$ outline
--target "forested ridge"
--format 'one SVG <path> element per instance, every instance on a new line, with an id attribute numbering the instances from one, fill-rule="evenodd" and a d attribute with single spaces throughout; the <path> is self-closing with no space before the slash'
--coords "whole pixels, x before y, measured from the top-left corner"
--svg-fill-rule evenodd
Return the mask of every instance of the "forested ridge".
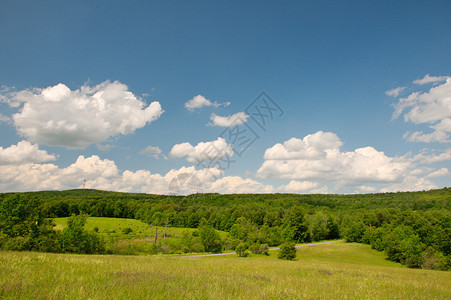
<path id="1" fill-rule="evenodd" d="M 84 215 L 99 217 L 134 218 L 153 225 L 179 227 L 198 228 L 202 239 L 204 251 L 215 252 L 227 249 L 234 249 L 243 242 L 249 249 L 258 245 L 279 245 L 285 241 L 304 242 L 343 238 L 350 242 L 368 243 L 377 250 L 384 251 L 389 259 L 411 267 L 449 270 L 451 259 L 451 215 L 450 211 L 451 187 L 437 190 L 412 192 L 340 195 L 326 194 L 303 195 L 295 194 L 195 194 L 186 196 L 158 195 L 112 192 L 86 189 L 0 194 L 0 246 L 4 249 L 94 253 L 102 251 L 101 243 L 95 239 L 95 233 L 82 233 L 83 217 L 72 221 L 72 232 L 53 233 L 50 218 Z M 71 239 L 87 239 L 93 246 L 91 250 L 82 251 L 69 243 Z M 221 239 L 213 233 L 216 229 L 230 233 L 228 239 Z M 205 242 L 209 233 L 212 243 Z M 189 244 L 183 248 L 190 253 Z"/>

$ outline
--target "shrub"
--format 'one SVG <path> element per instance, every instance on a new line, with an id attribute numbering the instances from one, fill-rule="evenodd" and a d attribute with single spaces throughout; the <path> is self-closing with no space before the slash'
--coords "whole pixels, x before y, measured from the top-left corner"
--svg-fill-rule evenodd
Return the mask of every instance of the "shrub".
<path id="1" fill-rule="evenodd" d="M 249 249 L 253 254 L 263 254 L 268 255 L 269 246 L 266 244 L 254 244 L 250 246 Z"/>
<path id="2" fill-rule="evenodd" d="M 281 259 L 290 260 L 294 260 L 296 257 L 296 251 L 295 244 L 291 242 L 286 242 L 280 246 L 280 249 L 278 254 L 278 258 Z"/>
<path id="3" fill-rule="evenodd" d="M 260 245 L 261 244 L 252 244 L 249 248 L 250 252 L 254 254 L 261 254 Z"/>
<path id="4" fill-rule="evenodd" d="M 261 254 L 268 255 L 269 255 L 268 250 L 269 252 L 269 248 L 268 244 L 261 244 L 260 246 L 260 250 Z"/>
<path id="5" fill-rule="evenodd" d="M 246 244 L 242 243 L 241 243 L 236 247 L 235 251 L 238 255 L 238 256 L 242 257 L 246 257 L 248 255 L 247 250 Z"/>
<path id="6" fill-rule="evenodd" d="M 11 238 L 6 241 L 3 246 L 4 251 L 5 250 L 18 251 L 25 251 L 30 250 L 30 239 L 31 238 L 27 237 L 18 236 L 18 237 Z"/>
<path id="7" fill-rule="evenodd" d="M 241 242 L 238 239 L 228 236 L 227 237 L 223 239 L 223 250 L 232 250 L 236 249 L 237 245 Z"/>
<path id="8" fill-rule="evenodd" d="M 192 247 L 191 251 L 195 253 L 199 253 L 204 252 L 204 246 L 200 243 L 194 243 Z"/>
<path id="9" fill-rule="evenodd" d="M 446 259 L 443 255 L 443 254 L 437 251 L 432 247 L 429 247 L 423 252 L 422 257 L 422 268 L 424 269 L 437 270 L 441 270 L 446 271 L 447 269 L 447 264 Z"/>

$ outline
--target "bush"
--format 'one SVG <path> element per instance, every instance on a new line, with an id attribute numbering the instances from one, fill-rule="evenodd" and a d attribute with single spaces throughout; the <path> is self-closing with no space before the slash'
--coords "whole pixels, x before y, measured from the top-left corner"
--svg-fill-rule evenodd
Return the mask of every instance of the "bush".
<path id="1" fill-rule="evenodd" d="M 269 255 L 269 248 L 268 244 L 261 244 L 260 247 L 261 254 L 268 255 Z"/>
<path id="2" fill-rule="evenodd" d="M 11 238 L 6 241 L 3 245 L 3 249 L 5 250 L 18 251 L 29 251 L 31 248 L 30 243 L 30 239 L 31 238 L 27 237 L 18 236 L 18 237 Z"/>
<path id="3" fill-rule="evenodd" d="M 422 257 L 422 266 L 420 266 L 424 269 L 437 270 L 441 270 L 445 271 L 448 269 L 446 259 L 441 252 L 437 252 L 433 247 L 429 247 L 423 252 Z"/>
<path id="4" fill-rule="evenodd" d="M 241 243 L 236 247 L 235 251 L 238 255 L 238 256 L 242 257 L 246 257 L 248 255 L 247 250 L 246 244 L 242 243 Z"/>
<path id="5" fill-rule="evenodd" d="M 249 248 L 250 252 L 254 254 L 261 254 L 260 248 L 260 244 L 252 244 Z"/>
<path id="6" fill-rule="evenodd" d="M 254 244 L 250 246 L 249 249 L 253 254 L 263 254 L 268 255 L 269 246 L 266 244 Z"/>
<path id="7" fill-rule="evenodd" d="M 240 242 L 241 241 L 237 239 L 229 236 L 227 236 L 227 237 L 223 239 L 223 250 L 232 250 L 236 249 L 236 248 Z"/>
<path id="8" fill-rule="evenodd" d="M 36 243 L 36 250 L 44 252 L 61 252 L 61 250 L 60 246 L 58 242 L 58 234 L 59 233 L 55 232 L 48 233 L 50 234 L 40 236 L 37 240 Z"/>
<path id="9" fill-rule="evenodd" d="M 200 243 L 194 243 L 192 247 L 191 251 L 195 253 L 199 253 L 204 252 L 204 246 Z"/>
<path id="10" fill-rule="evenodd" d="M 294 260 L 296 257 L 296 251 L 295 244 L 291 242 L 286 242 L 280 246 L 280 249 L 278 254 L 278 258 L 281 259 L 290 260 Z"/>

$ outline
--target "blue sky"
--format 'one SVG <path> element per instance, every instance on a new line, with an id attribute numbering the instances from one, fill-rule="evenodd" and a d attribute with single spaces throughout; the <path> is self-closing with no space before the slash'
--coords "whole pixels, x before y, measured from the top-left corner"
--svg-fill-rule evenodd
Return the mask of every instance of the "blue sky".
<path id="1" fill-rule="evenodd" d="M 285 192 L 306 193 L 355 193 L 429 189 L 450 186 L 451 134 L 451 21 L 451 3 L 443 1 L 228 1 L 1 1 L 0 6 L 0 192 L 88 187 L 100 189 L 152 193 L 190 193 L 194 191 L 229 193 Z M 281 111 L 266 118 L 264 129 L 258 126 L 254 108 L 262 106 L 261 92 L 265 92 Z M 253 132 L 255 139 L 246 150 L 237 154 L 238 144 L 219 135 L 241 128 Z"/>

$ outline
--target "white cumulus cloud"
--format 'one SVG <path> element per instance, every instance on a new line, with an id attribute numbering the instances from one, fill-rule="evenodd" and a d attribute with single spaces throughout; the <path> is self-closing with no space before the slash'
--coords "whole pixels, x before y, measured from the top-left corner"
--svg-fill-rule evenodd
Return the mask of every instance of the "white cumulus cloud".
<path id="1" fill-rule="evenodd" d="M 22 141 L 17 143 L 17 145 L 12 145 L 7 148 L 0 147 L 0 165 L 11 164 L 37 163 L 52 161 L 56 160 L 57 156 L 54 154 L 49 154 L 44 150 L 40 150 L 38 144 L 32 144 L 27 141 Z"/>
<path id="2" fill-rule="evenodd" d="M 217 180 L 211 183 L 209 190 L 212 192 L 224 194 L 252 193 L 272 193 L 274 189 L 269 185 L 264 185 L 254 180 L 248 178 L 244 179 L 238 176 L 229 176 Z"/>
<path id="3" fill-rule="evenodd" d="M 228 144 L 224 138 L 218 136 L 218 139 L 213 141 L 205 142 L 200 142 L 195 146 L 190 145 L 192 144 L 186 142 L 184 143 L 174 145 L 169 154 L 169 157 L 177 158 L 186 157 L 187 162 L 194 163 L 204 161 L 211 161 L 220 160 L 233 156 L 233 151 L 232 146 Z"/>
<path id="4" fill-rule="evenodd" d="M 220 106 L 226 106 L 230 105 L 230 102 L 220 103 L 219 103 L 215 101 L 213 102 L 207 99 L 203 96 L 201 95 L 197 95 L 190 100 L 185 103 L 185 108 L 191 111 L 207 106 L 219 107 Z"/>
<path id="5" fill-rule="evenodd" d="M 436 150 L 424 149 L 418 154 L 412 157 L 412 161 L 417 162 L 421 164 L 429 164 L 451 160 L 451 148 L 447 148 L 449 149 L 441 150 Z"/>
<path id="6" fill-rule="evenodd" d="M 301 181 L 291 180 L 287 185 L 283 185 L 278 188 L 278 191 L 282 192 L 293 193 L 297 193 L 306 192 L 310 190 L 315 189 L 319 186 L 319 182 L 305 181 Z"/>
<path id="7" fill-rule="evenodd" d="M 442 168 L 440 169 L 435 171 L 428 174 L 426 177 L 430 178 L 441 177 L 446 176 L 450 174 L 448 169 L 446 168 Z"/>
<path id="8" fill-rule="evenodd" d="M 102 142 L 111 137 L 129 134 L 151 122 L 159 118 L 163 112 L 160 103 L 155 101 L 146 107 L 144 102 L 129 91 L 127 86 L 117 81 L 107 81 L 92 87 L 86 85 L 73 91 L 62 83 L 42 89 L 25 90 L 8 94 L 7 102 L 13 106 L 18 103 L 23 105 L 18 113 L 13 115 L 14 124 L 19 134 L 32 142 L 54 146 L 63 146 L 68 148 L 79 149 L 85 148 L 89 145 Z"/>
<path id="9" fill-rule="evenodd" d="M 403 178 L 401 182 L 388 185 L 385 187 L 383 187 L 378 191 L 383 193 L 386 192 L 413 191 L 417 191 L 435 189 L 438 187 L 432 182 L 426 178 L 419 178 L 416 176 L 407 176 Z"/>
<path id="10" fill-rule="evenodd" d="M 427 75 L 422 80 L 413 81 L 418 84 L 424 84 L 428 82 L 444 82 L 435 86 L 424 92 L 420 91 L 414 92 L 404 98 L 400 98 L 394 106 L 393 118 L 395 119 L 402 115 L 405 122 L 411 122 L 418 125 L 423 124 L 427 125 L 433 131 L 426 133 L 420 130 L 412 133 L 406 133 L 403 138 L 413 142 L 424 142 L 428 143 L 435 142 L 439 142 L 444 143 L 451 142 L 450 136 L 451 132 L 451 77 L 444 76 L 434 77 Z"/>
<path id="11" fill-rule="evenodd" d="M 160 156 L 162 152 L 162 151 L 159 147 L 153 146 L 149 146 L 143 149 L 138 153 L 143 154 L 144 154 L 158 159 Z"/>
<path id="12" fill-rule="evenodd" d="M 115 162 L 107 159 L 100 159 L 98 156 L 94 155 L 90 157 L 79 156 L 75 162 L 67 167 L 61 168 L 53 164 L 43 164 L 31 163 L 0 165 L 0 191 L 7 192 L 49 190 L 55 190 L 80 188 L 84 185 L 88 188 L 116 191 L 162 194 L 166 194 L 171 193 L 169 186 L 173 179 L 189 175 L 197 179 L 199 184 L 205 192 L 211 191 L 211 185 L 219 177 L 223 175 L 223 171 L 215 168 L 197 170 L 193 167 L 183 167 L 177 170 L 170 170 L 166 175 L 154 174 L 147 170 L 138 170 L 133 172 L 129 170 L 121 171 L 117 168 Z M 192 190 L 180 186 L 181 193 L 191 193 Z M 216 191 L 220 191 L 227 192 L 227 189 L 221 189 L 217 186 Z M 249 184 L 251 187 L 256 185 Z M 230 188 L 235 187 L 232 184 Z"/>
<path id="13" fill-rule="evenodd" d="M 213 112 L 210 117 L 211 123 L 208 123 L 208 125 L 212 126 L 227 127 L 231 127 L 236 125 L 240 125 L 246 123 L 249 117 L 248 115 L 247 115 L 243 112 L 239 112 L 237 113 L 232 115 L 226 116 L 221 116 L 217 115 Z"/>
<path id="14" fill-rule="evenodd" d="M 336 191 L 345 189 L 350 190 L 375 191 L 377 186 L 380 190 L 394 190 L 399 189 L 406 190 L 416 190 L 436 187 L 433 183 L 426 179 L 418 177 L 427 170 L 431 173 L 434 169 L 421 167 L 421 163 L 430 163 L 441 159 L 446 159 L 445 154 L 426 153 L 412 157 L 410 154 L 400 157 L 391 157 L 371 147 L 358 148 L 353 151 L 344 152 L 340 150 L 342 143 L 336 134 L 329 132 L 323 132 L 319 131 L 302 139 L 294 138 L 267 149 L 264 156 L 265 160 L 256 173 L 257 177 L 268 179 L 287 179 L 292 181 L 287 185 L 278 188 L 288 192 L 300 192 L 316 188 L 320 185 L 332 184 Z M 402 188 L 402 183 L 406 184 L 406 189 Z"/>
<path id="15" fill-rule="evenodd" d="M 447 76 L 431 76 L 428 74 L 426 74 L 422 79 L 418 79 L 413 81 L 413 83 L 418 85 L 422 85 L 430 83 L 435 83 L 444 81 L 449 77 Z"/>
<path id="16" fill-rule="evenodd" d="M 304 159 L 312 159 L 323 158 L 327 156 L 327 152 L 341 147 L 342 143 L 341 141 L 335 133 L 319 131 L 314 134 L 308 135 L 302 139 L 292 138 L 282 144 L 279 143 L 266 150 L 264 156 L 265 160 L 281 160 Z"/>

